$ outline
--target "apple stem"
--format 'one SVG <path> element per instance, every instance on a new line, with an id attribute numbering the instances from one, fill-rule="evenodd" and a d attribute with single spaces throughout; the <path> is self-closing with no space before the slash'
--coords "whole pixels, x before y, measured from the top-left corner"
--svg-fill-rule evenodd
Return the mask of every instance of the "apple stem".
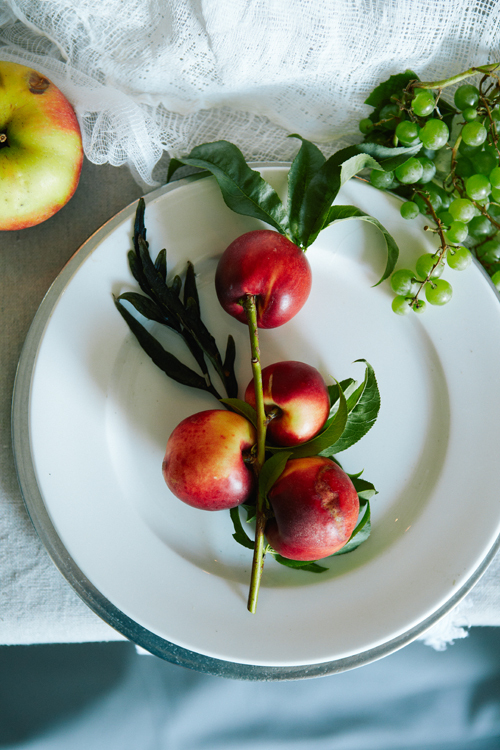
<path id="1" fill-rule="evenodd" d="M 258 481 L 261 468 L 265 460 L 265 445 L 267 424 L 268 420 L 265 412 L 263 391 L 262 374 L 258 333 L 256 301 L 254 295 L 246 295 L 242 303 L 246 313 L 250 337 L 252 364 L 257 417 L 257 453 L 254 468 Z M 259 488 L 257 496 L 255 543 L 247 608 L 251 613 L 255 614 L 264 563 L 265 551 L 264 531 L 266 522 L 266 500 Z"/>

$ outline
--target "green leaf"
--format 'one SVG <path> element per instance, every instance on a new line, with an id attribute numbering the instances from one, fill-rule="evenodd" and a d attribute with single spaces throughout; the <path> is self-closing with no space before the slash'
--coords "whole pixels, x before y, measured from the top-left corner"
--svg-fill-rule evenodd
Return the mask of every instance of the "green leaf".
<path id="1" fill-rule="evenodd" d="M 345 428 L 337 441 L 319 452 L 322 455 L 329 457 L 347 449 L 356 443 L 369 431 L 376 421 L 380 407 L 380 395 L 377 383 L 373 369 L 369 363 L 364 360 L 357 360 L 360 362 L 365 362 L 366 368 L 363 392 L 357 404 L 348 416 L 346 421 Z"/>
<path id="2" fill-rule="evenodd" d="M 282 556 L 275 552 L 269 550 L 270 554 L 272 554 L 277 562 L 287 567 L 308 572 L 319 573 L 325 572 L 329 569 L 316 563 L 316 561 L 301 561 L 291 560 Z"/>
<path id="3" fill-rule="evenodd" d="M 358 475 L 352 475 L 348 474 L 356 490 L 359 499 L 362 506 L 375 495 L 378 493 L 373 484 L 363 479 Z"/>
<path id="4" fill-rule="evenodd" d="M 407 70 L 403 73 L 393 75 L 387 80 L 376 87 L 365 101 L 365 103 L 377 109 L 386 104 L 390 103 L 393 95 L 400 97 L 404 88 L 413 80 L 419 80 L 418 76 L 411 70 Z"/>
<path id="5" fill-rule="evenodd" d="M 292 237 L 297 244 L 300 244 L 300 216 L 301 208 L 305 193 L 310 182 L 317 171 L 322 167 L 326 160 L 322 153 L 314 144 L 298 135 L 294 134 L 288 137 L 299 138 L 301 141 L 301 146 L 295 158 L 292 163 L 288 176 L 288 200 L 287 207 Z"/>
<path id="6" fill-rule="evenodd" d="M 240 414 L 250 421 L 255 428 L 257 425 L 257 415 L 255 409 L 250 405 L 244 401 L 240 399 L 236 398 L 224 398 L 219 400 L 223 403 L 228 406 L 234 411 Z"/>
<path id="7" fill-rule="evenodd" d="M 336 552 L 331 557 L 337 556 L 351 552 L 361 545 L 369 537 L 371 530 L 371 515 L 369 502 L 366 502 L 366 509 L 361 520 L 355 528 L 351 536 L 346 545 Z"/>
<path id="8" fill-rule="evenodd" d="M 327 218 L 332 205 L 342 185 L 349 179 L 367 166 L 379 165 L 370 155 L 361 153 L 357 146 L 350 146 L 339 151 L 332 155 L 314 175 L 309 181 L 296 219 L 296 233 L 298 244 L 305 249 L 314 242 L 322 228 L 328 224 Z"/>
<path id="9" fill-rule="evenodd" d="M 188 156 L 174 161 L 187 165 L 209 170 L 217 181 L 222 193 L 223 198 L 228 207 L 239 214 L 247 215 L 265 222 L 273 227 L 282 234 L 288 235 L 289 230 L 287 213 L 278 195 L 270 185 L 264 180 L 258 172 L 251 169 L 246 162 L 242 152 L 233 143 L 223 140 L 210 143 L 203 144 L 194 148 Z M 173 170 L 178 167 L 174 163 Z"/>
<path id="10" fill-rule="evenodd" d="M 287 461 L 292 455 L 291 451 L 290 451 L 273 454 L 263 465 L 259 475 L 259 491 L 263 497 L 267 497 L 268 494 L 272 487 L 284 471 Z"/>
<path id="11" fill-rule="evenodd" d="M 233 538 L 241 545 L 245 547 L 253 550 L 256 544 L 248 536 L 245 531 L 244 531 L 239 512 L 239 505 L 237 507 L 230 509 L 230 516 L 232 520 L 234 528 Z"/>
<path id="12" fill-rule="evenodd" d="M 376 159 L 378 163 L 378 167 L 373 167 L 387 171 L 392 171 L 403 164 L 421 150 L 424 145 L 420 142 L 412 146 L 406 147 L 390 147 L 376 143 L 370 142 L 365 142 L 358 145 L 358 148 L 365 153 L 370 155 Z"/>
<path id="13" fill-rule="evenodd" d="M 343 206 L 337 205 L 331 207 L 326 218 L 324 226 L 340 221 L 351 219 L 359 219 L 372 224 L 378 228 L 382 233 L 386 243 L 388 253 L 386 267 L 381 278 L 375 286 L 379 284 L 390 276 L 396 265 L 399 254 L 399 249 L 397 244 L 392 236 L 378 220 L 353 206 Z"/>
<path id="14" fill-rule="evenodd" d="M 340 388 L 339 406 L 335 415 L 322 432 L 314 438 L 294 448 L 288 448 L 292 453 L 292 458 L 301 458 L 320 454 L 331 446 L 337 444 L 343 433 L 348 419 L 347 404 L 345 396 Z M 283 448 L 278 448 L 267 445 L 267 450 L 275 453 L 284 450 Z"/>

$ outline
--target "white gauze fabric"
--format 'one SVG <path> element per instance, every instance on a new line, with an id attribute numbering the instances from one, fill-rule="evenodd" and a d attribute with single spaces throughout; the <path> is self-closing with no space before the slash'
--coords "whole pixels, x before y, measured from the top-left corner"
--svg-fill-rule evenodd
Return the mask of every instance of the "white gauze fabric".
<path id="1" fill-rule="evenodd" d="M 73 103 L 82 126 L 86 157 L 94 163 L 128 164 L 139 182 L 152 186 L 165 180 L 165 154 L 178 155 L 203 142 L 225 138 L 238 144 L 248 159 L 289 159 L 297 149 L 297 141 L 286 136 L 295 132 L 317 143 L 327 155 L 341 146 L 359 141 L 358 120 L 372 110 L 362 103 L 375 85 L 390 75 L 411 68 L 424 80 L 443 78 L 476 65 L 494 61 L 500 56 L 500 0 L 271 0 L 105 0 L 0 0 L 0 57 L 33 66 L 52 79 Z"/>

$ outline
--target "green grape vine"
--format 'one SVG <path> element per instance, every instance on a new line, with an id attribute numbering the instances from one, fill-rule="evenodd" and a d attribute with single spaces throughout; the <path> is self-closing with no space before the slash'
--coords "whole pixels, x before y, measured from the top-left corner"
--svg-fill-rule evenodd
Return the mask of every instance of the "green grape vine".
<path id="1" fill-rule="evenodd" d="M 415 269 L 399 269 L 392 274 L 390 282 L 395 295 L 392 306 L 396 313 L 403 315 L 411 311 L 422 312 L 427 302 L 432 305 L 444 305 L 451 299 L 453 291 L 450 283 L 441 277 L 446 265 L 455 270 L 466 270 L 474 256 L 488 273 L 496 287 L 500 290 L 500 76 L 500 62 L 473 68 L 447 79 L 433 82 L 421 82 L 413 71 L 392 76 L 373 91 L 365 102 L 373 107 L 373 112 L 359 122 L 359 128 L 364 137 L 365 149 L 372 145 L 374 156 L 377 148 L 408 149 L 408 159 L 391 171 L 372 170 L 368 178 L 373 186 L 399 195 L 403 200 L 400 211 L 404 219 L 411 220 L 422 214 L 428 221 L 425 230 L 435 233 L 439 241 L 439 247 L 434 254 L 426 253 L 417 260 Z M 443 94 L 447 88 L 457 84 L 451 104 Z M 473 76 L 481 76 L 476 85 L 465 81 Z"/>

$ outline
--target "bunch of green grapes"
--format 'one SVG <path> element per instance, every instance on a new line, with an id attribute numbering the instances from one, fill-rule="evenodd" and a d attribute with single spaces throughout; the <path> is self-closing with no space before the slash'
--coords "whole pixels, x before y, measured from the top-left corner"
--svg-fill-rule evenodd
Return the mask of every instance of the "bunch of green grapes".
<path id="1" fill-rule="evenodd" d="M 412 148 L 412 154 L 392 171 L 371 170 L 369 180 L 375 187 L 396 193 L 404 199 L 401 208 L 402 218 L 410 220 L 423 214 L 430 222 L 426 229 L 436 233 L 441 245 L 434 254 L 427 253 L 418 258 L 415 269 L 401 269 L 393 273 L 390 282 L 395 295 L 392 306 L 395 313 L 422 312 L 427 304 L 444 305 L 451 299 L 453 291 L 450 283 L 441 277 L 447 265 L 454 270 L 465 270 L 475 256 L 492 278 L 493 283 L 500 289 L 500 79 L 494 72 L 500 65 L 495 64 L 476 69 L 447 80 L 429 84 L 421 83 L 411 71 L 392 78 L 377 88 L 367 103 L 373 103 L 375 109 L 371 116 L 360 121 L 360 129 L 367 142 L 393 148 Z M 455 90 L 453 106 L 440 96 L 444 88 L 479 70 L 485 73 L 478 86 L 465 82 Z"/>

